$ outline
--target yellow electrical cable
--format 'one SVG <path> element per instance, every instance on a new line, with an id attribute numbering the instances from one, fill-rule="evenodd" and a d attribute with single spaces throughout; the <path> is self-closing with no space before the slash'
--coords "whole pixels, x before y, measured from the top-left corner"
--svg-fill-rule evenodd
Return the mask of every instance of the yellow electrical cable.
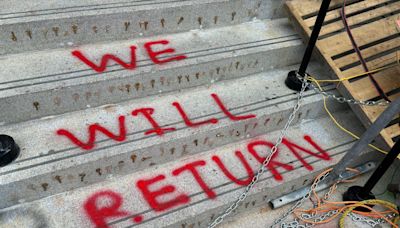
<path id="1" fill-rule="evenodd" d="M 321 83 L 326 82 L 341 82 L 350 80 L 356 78 L 364 76 L 369 74 L 376 73 L 380 71 L 388 69 L 398 65 L 398 63 L 396 63 L 391 65 L 390 65 L 373 70 L 363 73 L 352 76 L 346 77 L 339 79 L 335 79 L 329 80 L 331 79 L 323 80 L 316 80 Z"/>
<path id="2" fill-rule="evenodd" d="M 374 200 L 367 200 L 359 202 L 353 205 L 344 211 L 339 221 L 339 226 L 340 228 L 344 228 L 345 219 L 349 213 L 358 207 L 363 207 L 368 209 L 371 210 L 371 213 L 381 214 L 367 205 L 379 205 L 384 206 L 397 212 L 396 205 L 393 204 L 389 202 L 382 200 L 372 199 Z M 393 222 L 386 218 L 387 217 L 381 217 L 384 219 L 389 223 L 393 226 L 392 227 L 398 228 L 399 226 L 396 225 L 399 216 L 398 212 L 396 218 Z"/>
<path id="3" fill-rule="evenodd" d="M 396 63 L 383 67 L 379 68 L 366 72 L 358 74 L 353 76 L 345 77 L 340 79 L 326 80 L 315 80 L 320 83 L 331 82 L 341 82 L 349 80 L 360 77 L 370 74 L 376 73 L 393 67 L 400 65 L 400 57 L 399 52 L 396 52 L 396 59 L 397 59 Z"/>
<path id="4" fill-rule="evenodd" d="M 323 98 L 324 108 L 327 113 L 331 119 L 335 124 L 338 128 L 345 132 L 354 138 L 359 139 L 360 139 L 360 137 L 348 130 L 339 123 L 330 111 L 327 106 L 327 104 L 325 96 Z M 316 79 L 310 76 L 306 78 L 316 84 L 320 91 L 323 91 L 322 87 Z M 370 147 L 382 153 L 387 154 L 387 152 L 371 144 L 369 144 Z"/>

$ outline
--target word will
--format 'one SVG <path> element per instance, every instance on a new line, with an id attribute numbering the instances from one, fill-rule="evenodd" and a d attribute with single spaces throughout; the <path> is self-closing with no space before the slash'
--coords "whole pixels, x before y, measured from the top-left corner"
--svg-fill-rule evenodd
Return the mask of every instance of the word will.
<path id="1" fill-rule="evenodd" d="M 72 133 L 68 130 L 64 129 L 60 129 L 55 132 L 59 135 L 67 137 L 72 143 L 81 148 L 85 150 L 90 150 L 95 147 L 96 137 L 97 132 L 101 133 L 113 140 L 119 142 L 125 141 L 126 139 L 127 132 L 125 124 L 125 116 L 118 116 L 119 129 L 119 133 L 117 134 L 114 133 L 97 123 L 89 125 L 88 130 L 88 138 L 87 143 L 79 139 Z M 132 116 L 136 117 L 141 116 L 150 124 L 152 128 L 144 133 L 145 135 L 154 134 L 159 136 L 163 136 L 167 132 L 173 131 L 177 130 L 173 127 L 167 128 L 162 128 L 156 120 L 152 116 L 155 112 L 154 108 L 148 107 L 144 107 L 136 109 L 131 112 Z M 173 102 L 172 105 L 176 108 L 177 112 L 183 120 L 186 126 L 193 128 L 199 127 L 203 125 L 212 124 L 217 124 L 219 119 L 213 118 L 203 121 L 195 122 L 190 119 L 179 102 Z M 237 121 L 244 120 L 257 117 L 252 114 L 239 116 L 232 114 L 229 110 L 224 104 L 217 94 L 211 94 L 211 96 L 221 111 L 232 121 Z"/>
<path id="2" fill-rule="evenodd" d="M 74 56 L 90 67 L 95 71 L 100 73 L 105 71 L 107 67 L 107 63 L 112 60 L 124 68 L 128 70 L 134 70 L 137 66 L 136 51 L 137 47 L 133 44 L 130 48 L 131 57 L 130 62 L 125 62 L 118 57 L 114 55 L 110 54 L 106 54 L 102 57 L 99 65 L 97 65 L 86 57 L 82 52 L 78 50 L 72 51 L 72 55 Z M 184 55 L 177 55 L 172 57 L 164 58 L 159 55 L 167 54 L 174 54 L 176 49 L 171 48 L 167 48 L 159 51 L 155 51 L 152 46 L 166 45 L 170 44 L 168 40 L 159 40 L 157 41 L 146 42 L 143 46 L 151 61 L 155 64 L 164 64 L 173 61 L 178 61 L 188 58 Z"/>
<path id="3" fill-rule="evenodd" d="M 190 175 L 193 179 L 193 186 L 197 184 L 210 200 L 216 199 L 218 195 L 204 178 L 205 174 L 198 169 L 205 166 L 208 170 L 213 170 L 216 165 L 220 172 L 212 175 L 220 175 L 222 179 L 226 179 L 239 186 L 245 186 L 249 184 L 253 178 L 255 174 L 254 170 L 259 167 L 252 167 L 242 151 L 238 150 L 233 152 L 246 174 L 245 178 L 235 176 L 219 156 L 213 155 L 210 162 L 203 160 L 197 160 L 189 162 L 175 168 L 170 171 L 170 178 L 163 174 L 156 174 L 152 177 L 146 178 L 140 178 L 135 181 L 136 189 L 151 209 L 156 212 L 161 212 L 185 205 L 190 203 L 191 199 L 189 195 L 194 193 L 185 193 L 178 189 L 176 185 L 172 184 L 162 184 L 162 182 L 179 183 L 179 176 L 185 173 Z M 96 227 L 109 227 L 107 221 L 122 217 L 131 219 L 135 223 L 143 222 L 143 216 L 127 211 L 123 209 L 123 196 L 115 191 L 109 190 L 104 190 L 95 193 L 88 198 L 83 205 L 84 210 L 91 221 Z M 311 171 L 314 168 L 304 158 L 301 153 L 310 155 L 326 161 L 331 159 L 328 153 L 321 148 L 309 135 L 305 135 L 304 139 L 316 152 L 299 145 L 285 138 L 281 144 L 306 168 Z M 247 144 L 247 156 L 253 156 L 261 165 L 274 143 L 265 140 L 257 140 Z M 281 169 L 291 171 L 295 169 L 291 162 L 287 164 L 282 162 L 278 161 L 277 157 L 281 150 L 277 150 L 276 154 L 272 157 L 271 162 L 265 166 L 271 173 L 276 182 L 284 180 L 281 173 Z M 108 205 L 99 206 L 98 202 L 107 198 Z M 134 202 L 129 202 L 128 206 L 134 204 Z M 238 169 L 235 165 L 235 173 Z"/>

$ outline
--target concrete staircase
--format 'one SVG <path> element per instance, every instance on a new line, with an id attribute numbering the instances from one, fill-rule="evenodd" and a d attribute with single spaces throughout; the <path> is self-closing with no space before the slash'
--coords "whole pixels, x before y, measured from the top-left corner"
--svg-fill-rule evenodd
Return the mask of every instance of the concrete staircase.
<path id="1" fill-rule="evenodd" d="M 0 227 L 204 227 L 238 197 L 270 149 L 286 122 L 298 96 L 283 84 L 288 71 L 296 68 L 302 57 L 304 46 L 282 13 L 281 1 L 269 0 L 179 0 L 140 0 L 119 2 L 115 0 L 51 2 L 45 0 L 20 2 L 6 0 L 0 3 L 0 64 L 2 71 L 0 77 L 0 133 L 13 136 L 22 152 L 16 161 L 0 169 Z M 355 141 L 336 128 L 324 112 L 322 97 L 313 91 L 307 91 L 301 107 L 287 137 L 259 183 L 235 213 L 266 205 L 270 200 L 310 183 L 315 175 L 338 161 Z M 347 106 L 328 102 L 330 108 L 341 122 L 359 135 L 364 130 Z M 308 70 L 315 75 L 326 75 L 327 71 L 314 61 Z M 360 163 L 370 158 L 370 151 L 359 159 Z M 325 86 L 325 90 L 336 94 L 335 87 Z"/>

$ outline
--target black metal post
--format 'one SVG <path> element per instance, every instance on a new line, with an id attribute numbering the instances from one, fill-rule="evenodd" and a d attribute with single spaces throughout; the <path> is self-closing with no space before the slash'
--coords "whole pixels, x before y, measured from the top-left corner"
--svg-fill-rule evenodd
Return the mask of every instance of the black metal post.
<path id="1" fill-rule="evenodd" d="M 387 170 L 396 159 L 397 157 L 400 153 L 400 140 L 398 140 L 395 144 L 391 149 L 384 159 L 371 176 L 363 187 L 362 192 L 363 193 L 367 193 L 371 192 L 371 191 Z"/>
<path id="2" fill-rule="evenodd" d="M 297 74 L 299 74 L 304 77 L 306 75 L 306 71 L 308 66 L 315 46 L 317 41 L 324 21 L 327 13 L 328 12 L 331 0 L 323 0 L 312 32 L 307 46 L 301 63 L 300 67 L 298 71 L 293 71 L 289 72 L 287 79 L 285 80 L 285 84 L 291 89 L 293 90 L 300 91 L 302 86 L 302 81 L 297 78 Z"/>
<path id="3" fill-rule="evenodd" d="M 303 76 L 305 75 L 306 71 L 312 55 L 313 51 L 314 48 L 318 39 L 320 32 L 321 29 L 326 16 L 331 0 L 323 0 L 323 1 L 321 5 L 320 10 L 318 15 L 311 35 L 309 40 L 308 45 L 304 54 L 302 62 L 299 69 L 299 74 Z"/>
<path id="4" fill-rule="evenodd" d="M 393 164 L 397 157 L 400 153 L 400 140 L 398 140 L 371 176 L 363 187 L 359 186 L 351 186 L 343 195 L 343 201 L 361 201 L 371 199 L 375 199 L 375 195 L 371 192 L 374 187 L 379 181 L 385 173 L 389 167 Z M 358 207 L 354 210 L 363 211 L 370 211 L 367 209 L 362 207 Z M 374 205 L 368 205 L 372 207 Z"/>

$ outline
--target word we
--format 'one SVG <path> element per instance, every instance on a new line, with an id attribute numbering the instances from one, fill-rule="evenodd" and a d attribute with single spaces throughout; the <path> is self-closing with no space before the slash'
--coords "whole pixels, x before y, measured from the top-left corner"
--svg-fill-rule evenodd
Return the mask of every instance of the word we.
<path id="1" fill-rule="evenodd" d="M 137 47 L 133 45 L 130 46 L 131 58 L 130 62 L 125 62 L 119 58 L 111 54 L 106 54 L 102 57 L 99 65 L 97 65 L 90 60 L 84 56 L 82 52 L 78 50 L 72 51 L 72 55 L 76 57 L 95 71 L 100 73 L 105 71 L 109 60 L 113 60 L 114 61 L 123 67 L 128 70 L 132 70 L 137 67 L 136 62 L 137 62 L 136 55 L 136 51 Z M 157 40 L 159 41 L 146 42 L 143 46 L 147 53 L 151 61 L 156 64 L 164 64 L 173 61 L 179 61 L 188 58 L 184 55 L 179 55 L 171 57 L 165 58 L 160 57 L 160 55 L 167 54 L 171 54 L 175 53 L 175 49 L 171 48 L 167 48 L 163 50 L 157 51 L 153 50 L 153 46 L 168 45 L 170 41 L 164 40 Z"/>
<path id="2" fill-rule="evenodd" d="M 226 180 L 239 186 L 246 186 L 251 182 L 255 174 L 254 170 L 258 168 L 257 166 L 252 166 L 246 157 L 253 157 L 261 164 L 274 144 L 266 140 L 257 140 L 247 144 L 247 153 L 245 154 L 239 150 L 235 151 L 227 156 L 236 156 L 242 169 L 238 165 L 234 165 L 234 172 L 230 171 L 220 156 L 216 155 L 212 155 L 208 162 L 202 159 L 183 164 L 171 170 L 169 178 L 163 174 L 156 174 L 152 177 L 148 178 L 139 177 L 136 181 L 136 189 L 144 200 L 153 211 L 157 212 L 161 212 L 185 205 L 189 204 L 191 201 L 190 195 L 198 193 L 196 192 L 184 192 L 178 189 L 180 182 L 179 176 L 183 174 L 190 175 L 193 179 L 193 186 L 197 185 L 204 192 L 208 199 L 212 200 L 217 198 L 218 196 L 214 189 L 207 183 L 204 177 L 207 175 L 217 176 L 222 179 L 218 184 L 225 183 Z M 123 217 L 137 223 L 143 222 L 144 215 L 127 211 L 123 209 L 123 196 L 115 191 L 109 190 L 103 190 L 93 194 L 84 202 L 83 207 L 87 215 L 96 227 L 109 227 L 106 221 Z M 281 173 L 282 169 L 292 172 L 295 168 L 292 164 L 297 160 L 308 170 L 313 170 L 312 165 L 305 160 L 301 153 L 327 161 L 332 159 L 328 153 L 321 148 L 309 135 L 305 135 L 304 139 L 316 152 L 299 145 L 285 138 L 282 142 L 284 148 L 280 147 L 272 158 L 270 162 L 266 167 L 271 173 L 274 179 L 281 182 L 283 178 Z M 278 156 L 281 149 L 285 149 L 293 155 L 296 160 L 286 163 L 278 161 Z M 106 199 L 109 204 L 100 206 L 98 202 Z M 215 165 L 220 172 L 205 172 L 205 170 L 215 170 Z M 126 205 L 134 205 L 136 202 L 130 202 Z M 239 176 L 239 171 L 244 174 Z"/>
<path id="3" fill-rule="evenodd" d="M 115 141 L 121 142 L 126 140 L 127 131 L 125 125 L 125 116 L 118 116 L 119 128 L 119 134 L 115 134 L 104 127 L 97 123 L 89 125 L 88 130 L 89 137 L 86 143 L 76 137 L 75 135 L 68 130 L 64 129 L 60 129 L 55 132 L 59 135 L 67 137 L 72 143 L 81 148 L 85 150 L 90 150 L 95 147 L 96 137 L 96 132 L 100 132 Z M 158 123 L 152 116 L 155 112 L 154 108 L 148 107 L 142 107 L 144 108 L 139 108 L 132 111 L 131 114 L 135 117 L 140 115 L 144 117 L 144 119 L 148 121 L 152 128 L 144 133 L 145 135 L 154 134 L 161 136 L 167 132 L 177 130 L 173 127 L 167 128 L 162 128 Z M 183 120 L 186 126 L 193 128 L 198 127 L 202 125 L 213 124 L 217 124 L 219 120 L 215 118 L 211 118 L 207 120 L 197 122 L 193 122 L 188 116 L 179 102 L 173 102 L 172 105 L 176 108 L 177 112 Z M 218 96 L 217 94 L 211 94 L 211 96 L 214 100 L 217 105 L 221 110 L 230 120 L 234 121 L 238 121 L 253 118 L 257 116 L 252 114 L 239 116 L 233 115 Z"/>

